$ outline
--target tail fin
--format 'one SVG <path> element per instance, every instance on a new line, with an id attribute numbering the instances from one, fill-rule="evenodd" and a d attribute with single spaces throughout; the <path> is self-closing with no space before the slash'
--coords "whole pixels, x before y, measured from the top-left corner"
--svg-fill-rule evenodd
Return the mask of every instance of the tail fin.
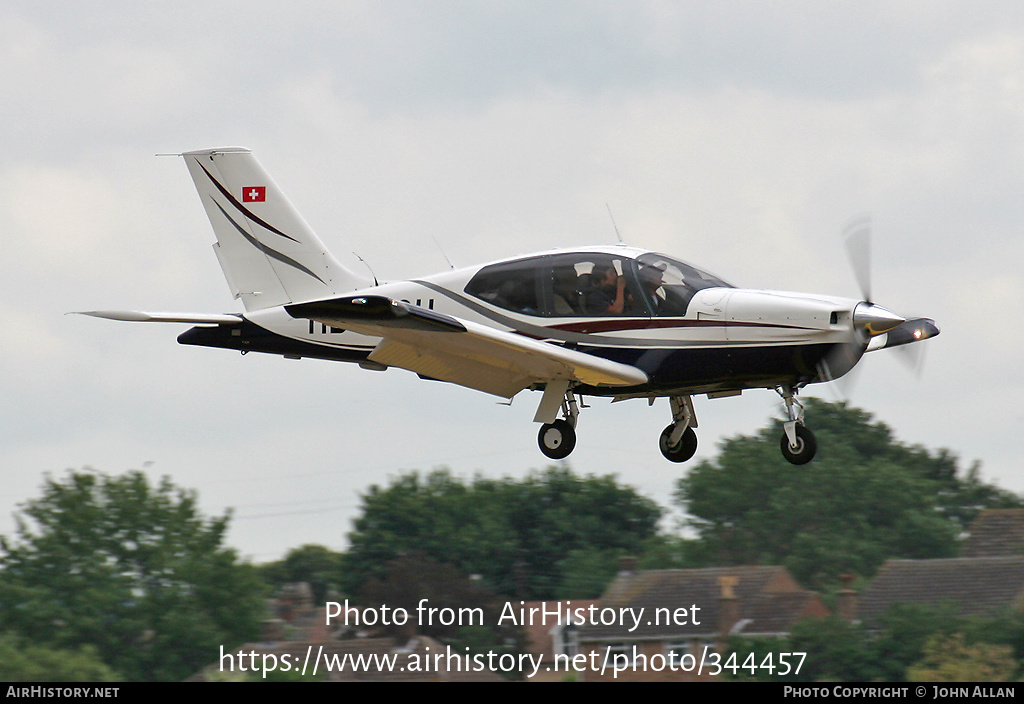
<path id="1" fill-rule="evenodd" d="M 214 249 L 235 298 L 241 298 L 245 307 L 249 311 L 329 297 L 369 285 L 369 281 L 344 268 L 330 254 L 248 149 L 233 147 L 188 152 L 183 155 L 217 238 Z"/>

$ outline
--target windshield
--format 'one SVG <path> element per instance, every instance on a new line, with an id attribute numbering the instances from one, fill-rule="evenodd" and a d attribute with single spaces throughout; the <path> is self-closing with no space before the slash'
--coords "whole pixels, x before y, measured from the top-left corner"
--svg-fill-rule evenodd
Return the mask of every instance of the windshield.
<path id="1" fill-rule="evenodd" d="M 687 264 L 660 254 L 648 253 L 637 258 L 638 276 L 645 297 L 654 314 L 660 316 L 681 316 L 685 315 L 689 302 L 697 291 L 707 288 L 722 287 L 733 288 L 733 286 L 713 275 Z"/>

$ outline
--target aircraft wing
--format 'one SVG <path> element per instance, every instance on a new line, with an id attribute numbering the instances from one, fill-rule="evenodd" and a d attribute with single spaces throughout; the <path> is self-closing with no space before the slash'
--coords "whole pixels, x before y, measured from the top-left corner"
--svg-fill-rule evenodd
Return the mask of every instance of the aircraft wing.
<path id="1" fill-rule="evenodd" d="M 232 324 L 242 322 L 242 315 L 232 314 L 175 313 L 169 312 L 154 312 L 115 310 L 104 310 L 102 311 L 81 311 L 76 314 L 120 321 L 139 322 L 165 322 L 199 324 Z"/>
<path id="2" fill-rule="evenodd" d="M 289 314 L 297 318 L 306 318 L 383 339 L 368 357 L 372 361 L 413 371 L 423 376 L 446 381 L 507 398 L 534 384 L 557 380 L 568 380 L 596 386 L 629 386 L 647 383 L 647 375 L 638 368 L 457 318 L 382 296 L 358 296 L 284 306 Z"/>

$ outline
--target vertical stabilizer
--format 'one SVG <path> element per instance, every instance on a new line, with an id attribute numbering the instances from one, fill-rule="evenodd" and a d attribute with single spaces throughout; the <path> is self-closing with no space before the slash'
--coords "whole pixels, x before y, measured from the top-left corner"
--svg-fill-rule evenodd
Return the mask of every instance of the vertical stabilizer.
<path id="1" fill-rule="evenodd" d="M 248 149 L 234 147 L 187 152 L 183 155 L 217 238 L 214 248 L 233 295 L 242 300 L 247 311 L 329 297 L 369 285 L 369 281 L 342 267 L 330 254 Z"/>

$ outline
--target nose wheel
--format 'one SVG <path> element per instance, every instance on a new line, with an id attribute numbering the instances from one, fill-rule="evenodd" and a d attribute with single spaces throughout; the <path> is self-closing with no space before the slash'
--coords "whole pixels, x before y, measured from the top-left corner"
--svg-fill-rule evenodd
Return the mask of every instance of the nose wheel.
<path id="1" fill-rule="evenodd" d="M 783 424 L 784 431 L 780 443 L 781 454 L 789 463 L 796 465 L 802 465 L 811 461 L 816 453 L 817 446 L 814 434 L 803 425 L 803 406 L 796 398 L 796 389 L 784 385 L 777 390 L 783 398 L 786 404 L 789 420 Z"/>
<path id="2" fill-rule="evenodd" d="M 814 433 L 801 424 L 797 424 L 793 427 L 796 438 L 796 443 L 791 443 L 788 433 L 783 433 L 780 444 L 781 453 L 788 462 L 795 465 L 802 465 L 811 461 L 816 453 L 817 446 Z"/>

